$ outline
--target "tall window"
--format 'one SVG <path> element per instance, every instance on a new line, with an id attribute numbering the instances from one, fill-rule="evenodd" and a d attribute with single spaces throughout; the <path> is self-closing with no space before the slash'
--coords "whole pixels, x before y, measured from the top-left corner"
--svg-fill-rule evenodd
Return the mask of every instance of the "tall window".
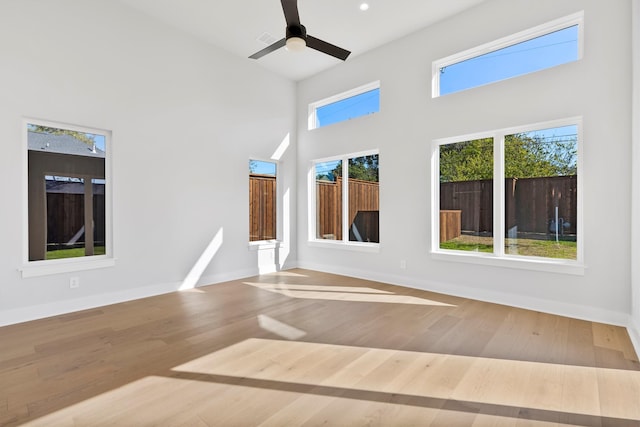
<path id="1" fill-rule="evenodd" d="M 576 124 L 552 128 L 505 135 L 504 144 L 505 213 L 505 254 L 568 259 L 577 260 L 577 177 L 578 128 Z"/>
<path id="2" fill-rule="evenodd" d="M 542 70 L 566 63 L 579 60 L 581 56 L 581 48 L 583 13 L 578 13 L 469 50 L 433 62 L 433 96 L 435 97 Z"/>
<path id="3" fill-rule="evenodd" d="M 365 153 L 356 155 L 314 162 L 313 172 L 315 183 L 314 189 L 315 197 L 315 230 L 314 237 L 318 240 L 329 240 L 358 243 L 379 243 L 379 153 Z"/>
<path id="4" fill-rule="evenodd" d="M 380 81 L 374 82 L 310 104 L 309 109 L 309 129 L 313 129 L 371 114 L 379 112 L 380 108 Z"/>
<path id="5" fill-rule="evenodd" d="M 440 248 L 470 251 L 493 252 L 493 176 L 494 170 L 493 163 L 493 138 L 482 138 L 468 141 L 456 142 L 440 146 L 439 158 L 440 170 Z"/>
<path id="6" fill-rule="evenodd" d="M 257 241 L 272 240 L 276 239 L 277 186 L 276 179 L 277 165 L 275 162 L 256 160 L 249 160 L 249 205 L 250 219 L 249 226 L 251 242 Z"/>
<path id="7" fill-rule="evenodd" d="M 98 256 L 107 254 L 109 235 L 107 216 L 107 185 L 106 162 L 109 133 L 85 128 L 59 126 L 49 123 L 33 121 L 27 124 L 28 166 L 28 261 L 35 261 Z"/>
<path id="8" fill-rule="evenodd" d="M 478 252 L 505 258 L 527 258 L 581 261 L 579 186 L 579 118 L 522 128 L 497 131 L 471 139 L 449 139 L 436 142 L 436 155 L 439 186 L 435 188 L 440 211 L 434 216 L 439 234 L 434 246 L 436 252 Z"/>

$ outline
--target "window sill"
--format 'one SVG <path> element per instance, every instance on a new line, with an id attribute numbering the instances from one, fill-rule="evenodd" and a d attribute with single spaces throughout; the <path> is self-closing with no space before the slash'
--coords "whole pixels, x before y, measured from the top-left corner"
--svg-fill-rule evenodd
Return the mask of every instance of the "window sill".
<path id="1" fill-rule="evenodd" d="M 344 241 L 326 240 L 310 240 L 308 242 L 309 246 L 314 247 L 337 249 L 362 252 L 377 253 L 380 251 L 380 244 L 378 243 L 345 242 Z"/>
<path id="2" fill-rule="evenodd" d="M 58 260 L 34 261 L 24 265 L 19 270 L 24 278 L 37 277 L 42 276 L 88 270 L 111 267 L 115 265 L 115 259 L 110 257 L 101 256 L 99 257 L 75 258 L 74 259 Z"/>
<path id="3" fill-rule="evenodd" d="M 259 250 L 276 249 L 284 247 L 283 243 L 277 240 L 264 240 L 262 241 L 257 241 L 249 242 L 248 247 L 249 250 Z"/>
<path id="4" fill-rule="evenodd" d="M 465 253 L 467 252 L 450 251 L 450 252 L 435 251 L 430 253 L 433 259 L 437 260 L 466 263 L 517 269 L 541 271 L 554 273 L 574 275 L 584 275 L 586 268 L 584 264 L 576 261 L 555 259 L 533 258 L 518 257 L 512 256 L 497 257 L 496 255 L 474 252 Z"/>

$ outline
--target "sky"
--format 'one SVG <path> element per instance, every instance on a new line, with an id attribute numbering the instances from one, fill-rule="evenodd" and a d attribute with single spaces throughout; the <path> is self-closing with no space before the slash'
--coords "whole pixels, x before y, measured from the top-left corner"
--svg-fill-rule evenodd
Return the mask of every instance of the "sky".
<path id="1" fill-rule="evenodd" d="M 256 160 L 249 160 L 249 168 L 250 172 L 258 174 L 269 175 L 276 176 L 276 171 L 277 165 L 275 162 Z"/>
<path id="2" fill-rule="evenodd" d="M 550 33 L 515 45 L 444 67 L 441 71 L 440 80 L 440 94 L 443 95 L 506 79 L 577 60 L 578 56 L 578 24 L 565 29 Z M 380 108 L 380 89 L 376 89 L 340 101 L 317 108 L 316 113 L 319 127 L 325 126 L 357 117 L 378 112 Z"/>
<path id="3" fill-rule="evenodd" d="M 578 60 L 578 24 L 565 29 L 557 31 L 505 48 L 444 67 L 441 71 L 440 80 L 440 94 L 444 95 L 540 70 L 573 61 Z M 380 90 L 379 88 L 320 107 L 316 109 L 318 128 L 380 111 Z M 564 136 L 575 139 L 576 126 L 542 130 L 526 134 L 532 137 L 541 137 L 548 140 Z M 322 175 L 333 170 L 339 164 L 339 160 L 316 164 L 316 175 Z M 257 162 L 254 168 L 257 173 L 275 173 L 275 163 L 272 167 L 269 162 Z"/>
<path id="4" fill-rule="evenodd" d="M 573 61 L 578 60 L 578 24 L 574 26 L 535 38 L 518 44 L 441 68 L 440 83 L 440 94 L 442 95 L 521 75 Z"/>
<path id="5" fill-rule="evenodd" d="M 379 112 L 380 100 L 380 89 L 379 88 L 317 108 L 316 112 L 318 127 L 326 126 L 331 124 L 374 113 Z"/>

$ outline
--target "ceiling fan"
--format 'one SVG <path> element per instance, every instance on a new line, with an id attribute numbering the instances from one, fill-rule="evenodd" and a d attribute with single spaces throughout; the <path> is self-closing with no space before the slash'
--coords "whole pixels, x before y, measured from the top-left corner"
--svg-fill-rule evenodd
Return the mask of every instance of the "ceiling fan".
<path id="1" fill-rule="evenodd" d="M 288 50 L 295 51 L 302 51 L 306 46 L 345 61 L 351 52 L 307 34 L 305 26 L 301 25 L 298 11 L 297 0 L 281 0 L 281 2 L 287 25 L 285 38 L 284 38 L 253 54 L 248 58 L 257 59 L 282 47 L 286 46 Z"/>

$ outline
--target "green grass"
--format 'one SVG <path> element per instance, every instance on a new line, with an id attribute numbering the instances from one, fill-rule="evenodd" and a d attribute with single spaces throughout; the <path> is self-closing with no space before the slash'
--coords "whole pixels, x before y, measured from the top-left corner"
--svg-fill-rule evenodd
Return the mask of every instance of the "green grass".
<path id="1" fill-rule="evenodd" d="M 458 242 L 454 240 L 449 241 L 440 243 L 440 248 L 443 249 L 455 250 L 464 251 L 472 251 L 492 253 L 493 251 L 493 244 L 485 244 L 469 242 Z"/>
<path id="2" fill-rule="evenodd" d="M 577 242 L 573 241 L 565 241 L 545 240 L 523 239 L 506 239 L 505 246 L 505 252 L 526 256 L 531 256 L 564 259 L 577 259 Z"/>
<path id="3" fill-rule="evenodd" d="M 81 248 L 77 248 L 56 250 L 48 251 L 46 254 L 46 260 L 59 259 L 81 257 L 85 257 L 85 248 L 83 247 Z M 96 246 L 94 249 L 94 255 L 105 255 L 105 246 Z"/>
<path id="4" fill-rule="evenodd" d="M 577 259 L 577 243 L 574 241 L 565 241 L 526 239 L 505 239 L 505 253 L 523 256 L 529 256 L 562 259 Z M 482 252 L 489 253 L 493 252 L 492 237 L 461 236 L 446 242 L 440 243 L 440 248 L 452 250 Z"/>

